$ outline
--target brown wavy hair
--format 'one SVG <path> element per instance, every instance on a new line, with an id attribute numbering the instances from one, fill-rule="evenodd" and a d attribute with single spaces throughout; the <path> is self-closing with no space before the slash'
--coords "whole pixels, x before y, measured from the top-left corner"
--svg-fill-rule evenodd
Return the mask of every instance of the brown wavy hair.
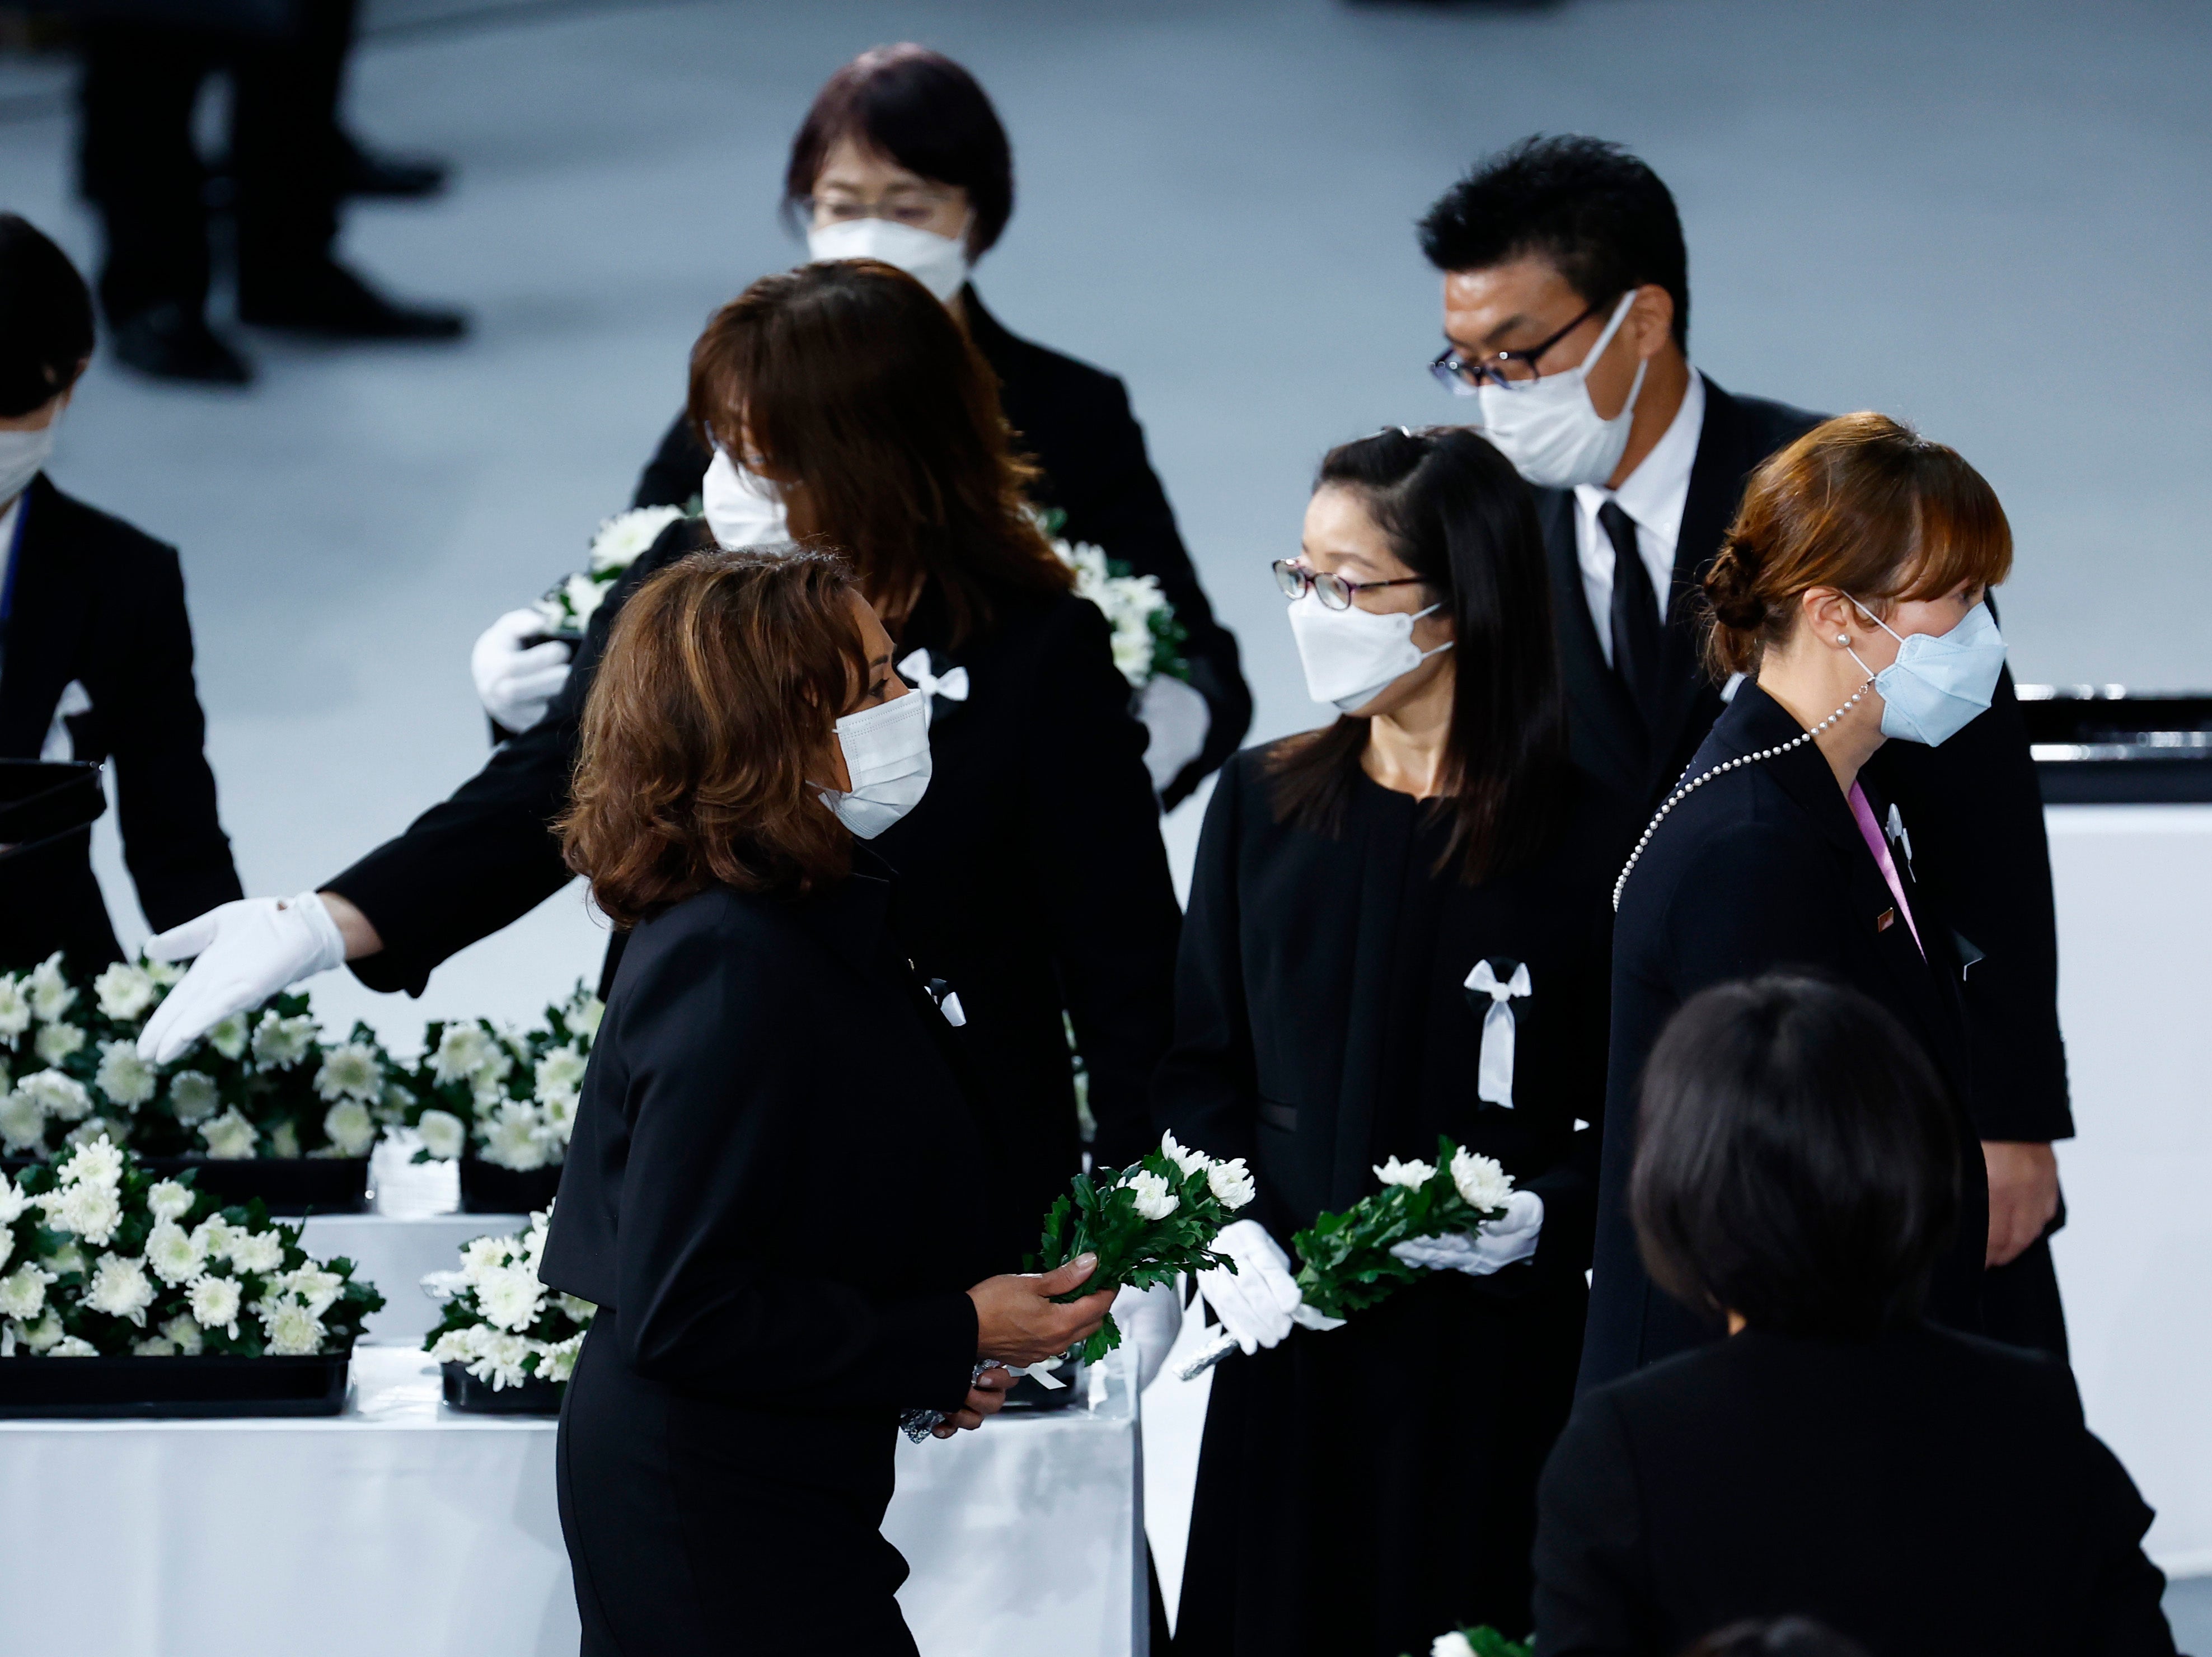
<path id="1" fill-rule="evenodd" d="M 1784 643 L 1796 624 L 1802 594 L 1814 587 L 1832 587 L 1885 616 L 1893 601 L 1940 598 L 1966 581 L 1995 587 L 2009 573 L 2014 547 L 2007 518 L 1990 485 L 1955 451 L 1879 412 L 1857 412 L 1830 419 L 1771 457 L 1753 474 L 1741 508 L 1704 580 L 1706 664 L 1715 678 L 1755 671 L 1765 649 Z"/>
<path id="2" fill-rule="evenodd" d="M 714 315 L 692 350 L 688 413 L 702 444 L 748 445 L 782 492 L 794 533 L 845 551 L 889 632 L 896 639 L 927 582 L 939 589 L 954 647 L 993 623 L 996 595 L 1067 592 L 1073 576 L 1045 540 L 1024 498 L 1039 474 L 1013 454 L 993 373 L 951 314 L 909 275 L 875 260 L 817 263 L 760 279 Z"/>
<path id="3" fill-rule="evenodd" d="M 849 566 L 832 554 L 787 546 L 695 553 L 653 575 L 621 609 L 586 699 L 571 805 L 556 824 L 568 865 L 590 881 L 595 902 L 623 929 L 717 883 L 745 891 L 798 895 L 849 871 L 850 835 L 817 798 L 806 774 L 867 670 L 850 603 L 858 588 Z"/>

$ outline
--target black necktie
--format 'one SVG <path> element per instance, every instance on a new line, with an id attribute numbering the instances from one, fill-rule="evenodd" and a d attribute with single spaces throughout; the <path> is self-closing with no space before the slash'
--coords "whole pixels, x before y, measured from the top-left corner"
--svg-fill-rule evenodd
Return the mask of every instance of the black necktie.
<path id="1" fill-rule="evenodd" d="M 1638 548 L 1636 524 L 1615 501 L 1607 500 L 1599 509 L 1598 518 L 1615 551 L 1610 609 L 1613 667 L 1649 727 L 1659 704 L 1663 630 L 1653 588 Z"/>

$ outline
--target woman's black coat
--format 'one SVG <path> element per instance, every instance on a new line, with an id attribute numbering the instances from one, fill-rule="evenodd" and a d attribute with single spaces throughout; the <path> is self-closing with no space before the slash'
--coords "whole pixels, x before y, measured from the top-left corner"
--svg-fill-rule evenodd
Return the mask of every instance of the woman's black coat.
<path id="1" fill-rule="evenodd" d="M 2172 1657 L 2174 1644 L 2160 1606 L 2163 1580 L 2139 1546 L 2153 1516 L 2116 1459 L 2087 1430 L 2071 1374 L 2062 1362 L 1965 1335 L 1920 1328 L 1860 1343 L 1787 1338 L 1750 1331 L 1584 1395 L 1543 1473 L 1535 1556 L 1536 1648 L 1548 1657 L 1674 1657 L 1698 1638 L 1741 1619 L 1808 1615 L 1884 1657 Z"/>
<path id="2" fill-rule="evenodd" d="M 892 1487 L 896 1419 L 903 1408 L 955 1408 L 964 1398 L 976 1352 L 977 1318 L 964 1288 L 988 1274 L 982 1198 L 994 1174 L 958 1077 L 958 1039 L 907 962 L 890 925 L 891 883 L 864 853 L 850 879 L 799 900 L 709 889 L 640 924 L 617 975 L 586 1081 L 540 1276 L 550 1287 L 599 1306 L 562 1414 L 558 1487 L 588 1652 L 720 1650 L 742 1625 L 753 1649 L 904 1650 L 892 1595 L 905 1567 L 876 1531 Z"/>
<path id="3" fill-rule="evenodd" d="M 161 931 L 243 894 L 218 817 L 215 781 L 204 753 L 204 721 L 193 680 L 193 644 L 177 551 L 66 495 L 40 474 L 24 492 L 9 618 L 0 641 L 0 757 L 39 758 L 66 686 L 82 685 L 92 706 L 66 721 L 74 759 L 114 762 L 124 855 L 147 921 Z M 25 968 L 61 948 L 75 965 L 92 966 L 121 956 L 89 856 L 89 834 L 79 833 L 0 862 L 0 971 Z"/>
<path id="4" fill-rule="evenodd" d="M 969 337 L 999 378 L 1003 411 L 1019 448 L 1036 460 L 1044 474 L 1034 490 L 1036 505 L 1063 513 L 1062 536 L 1073 542 L 1095 545 L 1140 575 L 1153 575 L 1188 632 L 1184 649 L 1194 687 L 1204 697 L 1212 716 L 1203 751 L 1163 792 L 1164 804 L 1174 807 L 1238 746 L 1249 727 L 1253 700 L 1242 676 L 1237 640 L 1216 618 L 1199 582 L 1160 481 L 1149 465 L 1143 434 L 1119 378 L 1011 334 L 983 308 L 971 286 L 960 296 Z M 641 476 L 632 505 L 688 507 L 698 496 L 710 457 L 679 416 Z"/>
<path id="5" fill-rule="evenodd" d="M 1970 1096 L 1969 1057 L 1958 988 L 1963 964 L 1939 892 L 1918 882 L 1901 844 L 1892 852 L 1927 955 L 1924 961 L 1822 752 L 1812 744 L 1716 776 L 1674 807 L 1656 830 L 1624 889 L 1614 929 L 1611 1041 L 1590 1315 L 1581 1385 L 1593 1387 L 1720 1334 L 1719 1325 L 1668 1297 L 1644 1271 L 1628 1214 L 1626 1191 L 1635 1152 L 1637 1099 L 1644 1067 L 1668 1019 L 1692 994 L 1712 984 L 1780 969 L 1802 969 L 1861 990 L 1888 1008 L 1921 1043 L 1947 1083 L 1961 1149 L 1959 1237 L 1936 1272 L 1930 1312 L 1952 1327 L 1976 1328 L 1988 1222 L 1986 1173 L 1966 1101 Z M 1727 760 L 1784 744 L 1804 734 L 1797 721 L 1753 682 L 1743 683 L 1687 771 L 1693 779 Z M 1859 777 L 1879 823 L 1887 819 L 1880 751 Z"/>
<path id="6" fill-rule="evenodd" d="M 1036 1245 L 1042 1215 L 1080 1165 L 1064 1008 L 1087 1067 L 1097 1160 L 1119 1167 L 1152 1143 L 1146 1087 L 1171 1034 L 1174 959 L 1180 918 L 1142 756 L 1145 732 L 1128 714 L 1126 683 L 1112 665 L 1108 626 L 1093 605 L 1073 596 L 1001 595 L 994 629 L 952 651 L 943 612 L 927 592 L 898 641 L 897 657 L 927 648 L 937 671 L 968 667 L 968 700 L 937 699 L 931 728 L 933 777 L 921 805 L 871 845 L 900 874 L 907 938 L 918 962 L 958 993 L 969 1022 L 979 1112 L 998 1145 L 1004 1178 L 991 1193 L 1001 1263 L 1010 1268 Z M 439 961 L 524 914 L 572 878 L 547 825 L 566 806 L 583 701 L 617 613 L 643 579 L 695 549 L 704 528 L 690 520 L 672 526 L 623 577 L 593 618 L 568 683 L 543 722 L 497 749 L 478 775 L 391 841 L 325 885 L 354 902 L 379 929 L 385 950 L 351 965 L 371 988 L 418 990 Z"/>

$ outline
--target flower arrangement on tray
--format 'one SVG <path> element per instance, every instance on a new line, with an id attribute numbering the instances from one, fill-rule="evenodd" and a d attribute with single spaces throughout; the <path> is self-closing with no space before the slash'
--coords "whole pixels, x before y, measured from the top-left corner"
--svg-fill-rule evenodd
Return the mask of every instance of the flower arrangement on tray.
<path id="1" fill-rule="evenodd" d="M 299 1245 L 300 1228 L 275 1224 L 258 1201 L 225 1208 L 195 1186 L 193 1173 L 159 1179 L 105 1135 L 72 1144 L 13 1179 L 0 1173 L 0 1358 L 231 1356 L 255 1358 L 341 1355 L 349 1350 L 367 1317 L 385 1304 L 374 1285 L 354 1280 L 351 1261 L 313 1261 Z"/>
<path id="2" fill-rule="evenodd" d="M 1324 1212 L 1291 1240 L 1299 1265 L 1295 1279 L 1302 1296 L 1301 1314 L 1311 1314 L 1305 1326 L 1330 1328 L 1426 1275 L 1425 1270 L 1396 1258 L 1393 1247 L 1415 1239 L 1474 1231 L 1480 1224 L 1504 1218 L 1515 1184 L 1498 1162 L 1439 1137 L 1437 1163 L 1390 1158 L 1373 1170 L 1382 1188 L 1340 1214 Z M 1238 1349 L 1237 1342 L 1219 1332 L 1177 1369 L 1182 1379 L 1191 1380 Z"/>
<path id="3" fill-rule="evenodd" d="M 609 592 L 635 560 L 651 547 L 670 524 L 690 515 L 674 506 L 634 508 L 603 521 L 591 542 L 586 570 L 571 574 L 550 589 L 535 605 L 544 619 L 547 637 L 570 640 L 580 639 Z"/>
<path id="4" fill-rule="evenodd" d="M 416 1129 L 422 1142 L 415 1161 L 476 1160 L 518 1174 L 558 1168 L 565 1158 L 589 1055 L 605 1008 L 598 996 L 580 983 L 570 996 L 549 1006 L 541 1021 L 524 1033 L 506 1032 L 479 1018 L 430 1024 L 422 1057 L 402 1075 L 395 1097 L 401 1102 L 392 1119 Z"/>
<path id="5" fill-rule="evenodd" d="M 424 1349 L 447 1370 L 448 1402 L 462 1409 L 556 1408 L 596 1307 L 589 1302 L 548 1289 L 538 1275 L 552 1213 L 550 1208 L 532 1214 L 527 1230 L 507 1236 L 476 1238 L 462 1247 L 459 1269 L 425 1276 L 423 1290 L 445 1305 L 441 1319 L 425 1339 Z M 516 1397 L 509 1404 L 496 1398 L 512 1388 Z M 473 1389 L 461 1384 L 464 1376 L 482 1385 Z M 495 1397 L 488 1402 L 481 1395 L 486 1387 Z"/>

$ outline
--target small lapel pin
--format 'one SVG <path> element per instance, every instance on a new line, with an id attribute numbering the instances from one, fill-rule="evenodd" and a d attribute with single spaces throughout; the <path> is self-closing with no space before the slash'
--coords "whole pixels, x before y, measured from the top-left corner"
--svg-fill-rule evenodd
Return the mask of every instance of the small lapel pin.
<path id="1" fill-rule="evenodd" d="M 1897 919 L 1897 911 L 1893 906 L 1884 910 L 1876 918 L 1876 929 L 1878 933 L 1886 932 L 1894 924 Z"/>

